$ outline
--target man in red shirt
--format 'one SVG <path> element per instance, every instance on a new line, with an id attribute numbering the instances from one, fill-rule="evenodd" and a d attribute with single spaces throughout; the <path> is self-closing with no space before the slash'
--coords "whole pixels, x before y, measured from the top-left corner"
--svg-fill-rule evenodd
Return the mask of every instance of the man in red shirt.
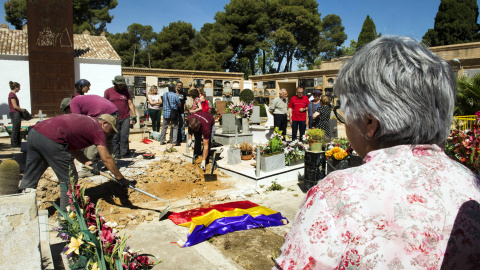
<path id="1" fill-rule="evenodd" d="M 86 165 L 92 165 L 91 161 L 87 159 L 81 150 L 91 145 L 96 145 L 101 159 L 106 167 L 112 172 L 117 180 L 125 186 L 133 183 L 125 179 L 118 169 L 113 159 L 107 149 L 106 135 L 117 131 L 115 127 L 117 122 L 113 116 L 106 114 L 102 115 L 97 119 L 87 116 L 79 114 L 67 114 L 51 118 L 37 123 L 30 131 L 28 135 L 28 151 L 25 170 L 19 189 L 21 191 L 27 188 L 36 188 L 39 180 L 42 175 L 49 166 L 53 169 L 61 185 L 69 186 L 70 182 L 70 170 L 76 182 L 78 178 L 74 163 L 74 158 Z M 67 190 L 61 187 L 61 191 L 60 206 L 64 210 L 68 203 Z M 94 173 L 98 175 L 98 170 Z"/>
<path id="2" fill-rule="evenodd" d="M 119 115 L 118 118 L 117 127 L 118 133 L 114 136 L 113 140 L 114 148 L 114 153 L 116 157 L 120 158 L 129 156 L 129 147 L 128 143 L 130 120 L 130 113 L 132 116 L 132 121 L 134 125 L 137 121 L 135 111 L 128 88 L 126 87 L 125 78 L 120 75 L 115 77 L 115 79 L 111 81 L 115 86 L 108 89 L 104 91 L 104 98 L 110 101 L 117 106 Z"/>
<path id="3" fill-rule="evenodd" d="M 203 159 L 201 164 L 201 168 L 205 171 L 206 162 L 211 144 L 212 128 L 214 124 L 214 120 L 213 116 L 209 113 L 201 112 L 196 112 L 191 115 L 187 118 L 188 128 L 188 134 L 194 134 L 195 141 L 194 150 L 194 157 L 198 156 L 203 154 Z M 201 146 L 202 138 L 203 136 L 203 152 Z"/>
<path id="4" fill-rule="evenodd" d="M 308 109 L 309 101 L 307 97 L 303 95 L 304 91 L 303 87 L 298 87 L 296 92 L 296 96 L 292 97 L 288 105 L 288 110 L 290 118 L 290 122 L 292 129 L 292 139 L 294 142 L 297 138 L 297 134 L 298 128 L 300 131 L 300 136 L 299 140 L 303 142 L 303 136 L 305 133 L 306 127 L 308 124 Z"/>

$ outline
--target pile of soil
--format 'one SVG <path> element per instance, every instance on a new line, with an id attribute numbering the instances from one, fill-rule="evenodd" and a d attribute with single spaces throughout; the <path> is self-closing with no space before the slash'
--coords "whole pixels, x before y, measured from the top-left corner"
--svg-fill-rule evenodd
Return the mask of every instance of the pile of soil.
<path id="1" fill-rule="evenodd" d="M 216 191 L 230 188 L 231 184 L 221 181 L 220 176 L 218 181 L 210 182 L 205 182 L 203 176 L 204 172 L 199 166 L 189 163 L 167 160 L 152 163 L 146 170 L 142 169 L 141 174 L 136 176 L 137 183 L 136 187 L 160 198 L 169 200 L 173 202 L 185 199 L 192 203 L 206 202 L 220 200 L 216 195 Z M 98 210 L 108 221 L 117 222 L 121 228 L 135 225 L 145 220 L 150 221 L 158 218 L 158 212 L 168 206 L 166 202 L 159 201 L 151 197 L 131 189 L 126 190 L 113 182 L 98 184 L 91 182 L 87 177 L 78 182 L 85 186 L 85 195 L 90 197 L 92 202 L 98 204 Z M 49 201 L 54 201 L 59 205 L 60 189 L 59 184 L 52 170 L 48 169 L 39 181 L 37 197 L 40 202 L 39 209 L 48 209 L 52 217 L 55 211 Z M 214 173 L 221 174 L 216 169 Z"/>

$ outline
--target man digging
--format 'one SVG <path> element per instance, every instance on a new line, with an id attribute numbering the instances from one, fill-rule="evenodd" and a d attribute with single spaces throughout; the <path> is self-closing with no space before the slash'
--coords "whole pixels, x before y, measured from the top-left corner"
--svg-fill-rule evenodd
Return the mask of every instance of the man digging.
<path id="1" fill-rule="evenodd" d="M 78 177 L 74 162 L 74 158 L 86 165 L 90 165 L 93 163 L 87 159 L 81 150 L 82 149 L 92 145 L 96 145 L 101 159 L 104 164 L 113 174 L 117 180 L 125 187 L 129 185 L 135 185 L 136 181 L 127 181 L 118 169 L 113 159 L 107 149 L 106 135 L 117 132 L 116 125 L 116 119 L 111 115 L 105 114 L 95 119 L 91 117 L 79 114 L 68 114 L 55 117 L 37 123 L 30 131 L 28 135 L 28 148 L 26 164 L 24 175 L 19 188 L 20 192 L 27 188 L 36 188 L 42 175 L 49 166 L 53 169 L 61 185 L 69 186 L 70 180 L 69 172 L 71 170 L 76 183 Z M 68 204 L 67 190 L 61 186 L 60 206 L 64 210 Z M 99 174 L 98 168 L 94 167 L 93 172 Z"/>

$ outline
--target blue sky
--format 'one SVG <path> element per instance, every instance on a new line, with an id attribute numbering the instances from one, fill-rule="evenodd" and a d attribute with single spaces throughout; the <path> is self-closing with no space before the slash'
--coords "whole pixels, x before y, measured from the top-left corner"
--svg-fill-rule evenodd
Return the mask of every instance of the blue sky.
<path id="1" fill-rule="evenodd" d="M 351 39 L 357 39 L 366 16 L 370 15 L 376 25 L 377 31 L 385 35 L 405 35 L 420 40 L 429 28 L 433 28 L 435 16 L 441 0 L 405 0 L 401 1 L 375 0 L 317 0 L 322 18 L 328 14 L 335 14 L 340 15 L 348 37 L 345 45 L 349 44 Z M 119 0 L 119 5 L 110 13 L 115 16 L 111 24 L 107 24 L 108 31 L 113 33 L 124 32 L 130 24 L 135 23 L 152 26 L 155 32 L 159 32 L 171 22 L 182 20 L 191 23 L 196 30 L 200 30 L 203 24 L 208 22 L 212 23 L 216 11 L 223 11 L 225 6 L 231 0 L 210 0 L 206 1 L 190 0 L 162 1 L 156 0 Z M 5 22 L 3 14 L 0 24 Z M 1 0 L 3 9 L 3 4 L 7 0 Z"/>

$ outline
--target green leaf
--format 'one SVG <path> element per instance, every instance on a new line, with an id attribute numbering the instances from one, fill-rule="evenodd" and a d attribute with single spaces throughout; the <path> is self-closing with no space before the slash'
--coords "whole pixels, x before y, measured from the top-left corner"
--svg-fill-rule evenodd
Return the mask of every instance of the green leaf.
<path id="1" fill-rule="evenodd" d="M 47 201 L 50 203 L 54 206 L 65 219 L 66 220 L 71 224 L 74 224 L 74 222 L 69 216 L 66 212 L 61 209 L 60 208 L 56 203 L 52 201 Z"/>
<path id="2" fill-rule="evenodd" d="M 91 242 L 95 245 L 95 249 L 98 263 L 100 270 L 108 270 L 107 266 L 106 265 L 103 250 L 101 243 L 97 238 L 97 237 L 92 234 L 89 230 L 81 230 L 82 233 L 89 238 Z"/>

